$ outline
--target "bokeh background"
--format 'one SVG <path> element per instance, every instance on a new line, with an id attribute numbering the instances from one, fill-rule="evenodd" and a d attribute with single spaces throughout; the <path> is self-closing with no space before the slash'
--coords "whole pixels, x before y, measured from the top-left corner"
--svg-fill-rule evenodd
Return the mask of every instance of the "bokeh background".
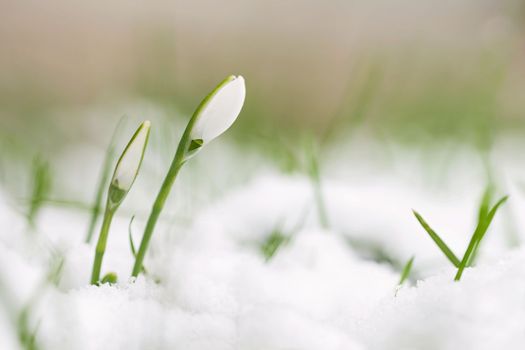
<path id="1" fill-rule="evenodd" d="M 28 167 L 37 154 L 48 160 L 74 144 L 83 143 L 104 149 L 119 118 L 130 114 L 139 119 L 150 117 L 145 111 L 159 110 L 170 120 L 185 120 L 205 94 L 227 74 L 242 74 L 247 80 L 248 96 L 242 116 L 226 137 L 263 152 L 279 150 L 279 143 L 290 143 L 306 134 L 315 136 L 321 146 L 346 140 L 357 130 L 366 130 L 366 137 L 405 143 L 417 147 L 450 139 L 471 144 L 481 150 L 489 148 L 496 134 L 507 131 L 518 132 L 524 127 L 525 81 L 525 4 L 522 0 L 401 1 L 298 1 L 185 0 L 175 1 L 83 1 L 79 0 L 29 1 L 0 0 L 0 139 L 2 178 L 8 182 L 8 168 L 21 159 Z"/>
<path id="2" fill-rule="evenodd" d="M 48 0 L 0 0 L 0 349 L 18 347 L 3 345 L 11 340 L 33 350 L 31 335 L 40 349 L 79 348 L 191 348 L 337 348 L 352 348 L 354 338 L 374 348 L 450 348 L 489 347 L 523 348 L 524 273 L 525 177 L 525 0 L 175 0 Z M 233 126 L 183 167 L 162 213 L 145 262 L 149 276 L 140 283 L 127 283 L 133 258 L 130 240 L 137 244 L 187 121 L 201 99 L 229 74 L 245 76 L 248 94 L 241 114 Z M 107 191 L 115 161 L 141 120 L 152 120 L 151 136 L 140 174 L 114 219 L 102 271 L 117 273 L 120 287 L 87 288 Z M 420 213 L 459 257 L 464 250 L 480 218 L 482 193 L 493 194 L 491 203 L 508 194 L 510 199 L 498 212 L 480 251 L 479 268 L 472 269 L 460 285 L 449 285 L 455 271 L 413 216 L 412 207 Z M 404 265 L 416 255 L 410 279 L 424 281 L 399 304 L 392 297 Z"/>

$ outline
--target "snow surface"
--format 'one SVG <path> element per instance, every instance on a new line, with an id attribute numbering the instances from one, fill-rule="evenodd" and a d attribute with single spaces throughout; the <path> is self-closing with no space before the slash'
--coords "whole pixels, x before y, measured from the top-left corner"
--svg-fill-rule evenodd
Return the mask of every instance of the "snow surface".
<path id="1" fill-rule="evenodd" d="M 462 161 L 473 156 L 468 150 L 457 155 L 447 168 L 454 176 L 429 189 L 428 180 L 422 180 L 421 155 L 405 151 L 401 162 L 394 156 L 389 167 L 372 145 L 326 164 L 322 187 L 329 217 L 329 229 L 321 229 L 317 219 L 312 184 L 307 177 L 297 174 L 284 175 L 268 167 L 209 200 L 198 201 L 189 221 L 166 219 L 161 221 L 145 264 L 149 276 L 129 281 L 133 259 L 129 247 L 127 231 L 131 211 L 148 209 L 151 195 L 132 191 L 127 201 L 145 204 L 124 208 L 112 226 L 102 272 L 115 271 L 120 279 L 116 285 L 95 287 L 88 284 L 95 247 L 83 242 L 87 220 L 86 214 L 48 207 L 40 215 L 36 232 L 31 231 L 7 194 L 0 193 L 0 270 L 1 309 L 0 316 L 0 349 L 17 349 L 16 317 L 24 307 L 31 306 L 30 326 L 37 328 L 36 339 L 41 349 L 239 349 L 244 350 L 307 349 L 522 349 L 525 342 L 525 250 L 508 245 L 510 217 L 518 228 L 524 201 L 515 180 L 519 178 L 521 168 L 512 168 L 513 157 L 499 157 L 506 170 L 502 187 L 512 198 L 497 216 L 490 230 L 477 266 L 466 270 L 461 283 L 453 282 L 454 270 L 412 217 L 411 208 L 417 209 L 444 238 L 457 255 L 461 255 L 473 229 L 476 207 L 484 185 L 480 170 Z M 291 238 L 268 262 L 260 252 L 260 246 L 276 228 Z M 55 256 L 64 256 L 64 265 L 58 287 L 43 282 Z M 397 289 L 401 267 L 413 254 L 415 258 L 413 275 L 419 280 Z M 132 229 L 137 245 L 144 223 L 145 215 L 138 215 Z M 162 213 L 166 218 L 176 214 L 176 204 Z M 341 161 L 362 165 L 349 172 Z M 231 164 L 222 159 L 221 164 L 210 162 L 210 168 Z M 506 144 L 496 151 L 505 154 Z"/>

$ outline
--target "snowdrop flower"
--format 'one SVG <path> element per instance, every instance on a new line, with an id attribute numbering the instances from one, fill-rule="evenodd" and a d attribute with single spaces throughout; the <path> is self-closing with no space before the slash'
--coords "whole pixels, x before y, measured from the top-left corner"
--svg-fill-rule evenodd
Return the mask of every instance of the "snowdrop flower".
<path id="1" fill-rule="evenodd" d="M 206 96 L 197 108 L 187 125 L 167 174 L 156 198 L 149 216 L 139 248 L 137 252 L 132 272 L 132 277 L 137 277 L 143 268 L 143 262 L 158 219 L 177 176 L 183 164 L 200 150 L 206 144 L 226 131 L 236 120 L 243 106 L 245 97 L 245 84 L 243 76 L 231 76 L 223 80 L 210 94 Z"/>
<path id="2" fill-rule="evenodd" d="M 111 182 L 109 194 L 109 202 L 113 205 L 119 205 L 133 184 L 138 174 L 143 158 L 149 136 L 151 123 L 148 121 L 144 121 L 137 130 L 129 142 L 122 154 L 116 166 Z"/>
<path id="3" fill-rule="evenodd" d="M 190 142 L 188 152 L 194 152 L 201 147 L 222 134 L 235 122 L 243 106 L 245 98 L 245 84 L 243 76 L 232 76 L 228 77 L 220 84 L 207 96 L 195 114 L 193 123 L 190 134 Z"/>
<path id="4" fill-rule="evenodd" d="M 150 121 L 144 121 L 136 131 L 128 143 L 118 161 L 108 190 L 108 197 L 102 225 L 96 247 L 91 278 L 91 284 L 95 285 L 99 283 L 102 263 L 105 252 L 107 241 L 112 220 L 119 206 L 131 188 L 138 174 L 143 159 L 149 136 L 150 128 Z M 103 278 L 103 282 L 116 282 L 116 276 L 110 273 Z"/>

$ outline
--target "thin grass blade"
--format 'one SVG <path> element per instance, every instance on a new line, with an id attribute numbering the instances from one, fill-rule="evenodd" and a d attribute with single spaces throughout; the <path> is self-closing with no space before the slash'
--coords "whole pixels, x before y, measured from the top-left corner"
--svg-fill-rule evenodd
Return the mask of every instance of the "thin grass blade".
<path id="1" fill-rule="evenodd" d="M 33 161 L 32 174 L 32 186 L 31 199 L 29 204 L 29 208 L 27 216 L 29 224 L 34 227 L 35 221 L 39 211 L 51 191 L 52 181 L 50 166 L 48 162 L 40 156 L 36 156 Z"/>
<path id="2" fill-rule="evenodd" d="M 289 242 L 289 237 L 284 235 L 280 230 L 276 227 L 266 241 L 261 245 L 260 250 L 264 256 L 267 262 L 274 256 L 281 246 Z"/>
<path id="3" fill-rule="evenodd" d="M 486 219 L 484 227 L 484 231 L 481 234 L 480 238 L 481 240 L 484 236 L 493 219 L 494 218 L 496 213 L 503 204 L 508 200 L 508 196 L 504 196 L 495 204 L 489 212 Z"/>
<path id="4" fill-rule="evenodd" d="M 128 226 L 128 232 L 130 247 L 133 257 L 137 258 L 136 257 L 136 250 L 133 239 L 132 230 L 132 224 L 135 218 L 135 215 L 133 215 L 130 220 L 130 222 Z M 142 268 L 142 272 L 145 274 L 147 274 L 147 270 L 146 269 L 143 265 Z"/>
<path id="5" fill-rule="evenodd" d="M 487 214 L 482 224 L 483 225 L 481 229 L 478 234 L 478 239 L 476 239 L 472 253 L 466 266 L 471 266 L 474 262 L 477 255 L 479 246 L 487 231 L 497 211 L 502 204 L 505 203 L 509 196 L 504 196 L 506 197 L 501 198 Z"/>
<path id="6" fill-rule="evenodd" d="M 135 217 L 134 215 L 133 215 L 130 220 L 128 227 L 128 232 L 130 247 L 130 249 L 134 257 L 136 257 L 136 251 L 135 246 L 133 241 L 132 232 L 132 224 Z"/>
<path id="7" fill-rule="evenodd" d="M 480 203 L 478 213 L 478 219 L 476 229 L 481 228 L 488 215 L 490 208 L 490 204 L 492 196 L 492 188 L 489 184 L 485 190 Z M 466 266 L 471 266 L 475 259 L 475 254 L 477 250 L 477 246 L 479 245 L 479 240 L 476 240 L 474 247 L 473 252 L 467 262 Z"/>
<path id="8" fill-rule="evenodd" d="M 410 274 L 412 269 L 414 258 L 415 260 L 415 256 L 412 256 L 405 265 L 402 271 L 399 283 L 397 284 L 400 286 L 406 281 Z"/>
<path id="9" fill-rule="evenodd" d="M 104 194 L 111 175 L 113 159 L 115 158 L 116 148 L 116 140 L 117 140 L 119 131 L 124 121 L 125 117 L 121 117 L 114 130 L 109 144 L 106 150 L 102 168 L 99 174 L 99 180 L 96 189 L 95 195 L 91 209 L 91 214 L 85 239 L 86 243 L 90 243 L 92 239 L 96 226 L 98 220 L 102 211 L 103 203 L 102 203 Z"/>
<path id="10" fill-rule="evenodd" d="M 478 224 L 487 217 L 489 212 L 490 204 L 492 197 L 492 187 L 488 185 L 484 193 L 481 201 L 480 204 L 478 212 Z"/>
<path id="11" fill-rule="evenodd" d="M 455 267 L 459 267 L 460 261 L 455 255 L 452 251 L 440 237 L 428 224 L 422 217 L 419 213 L 414 210 L 413 209 L 413 213 L 418 221 L 425 230 L 436 244 L 449 260 Z"/>
<path id="12" fill-rule="evenodd" d="M 466 251 L 460 264 L 456 275 L 454 279 L 455 281 L 459 281 L 466 266 L 469 266 L 468 263 L 474 260 L 471 256 L 475 255 L 483 238 L 491 223 L 496 213 L 499 208 L 508 198 L 508 196 L 505 196 L 499 200 L 488 213 L 486 219 L 480 221 L 473 234 Z"/>

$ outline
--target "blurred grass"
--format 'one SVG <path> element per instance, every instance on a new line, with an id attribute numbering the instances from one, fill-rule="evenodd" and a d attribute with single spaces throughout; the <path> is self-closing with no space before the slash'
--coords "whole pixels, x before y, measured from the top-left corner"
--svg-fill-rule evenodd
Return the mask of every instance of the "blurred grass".
<path id="1" fill-rule="evenodd" d="M 434 1 L 424 4 L 402 2 L 394 8 L 385 0 L 372 5 L 365 2 L 349 4 L 332 1 L 322 5 L 295 1 L 279 8 L 233 1 L 219 5 L 203 0 L 197 3 L 183 2 L 169 6 L 156 3 L 133 9 L 122 3 L 106 9 L 107 17 L 101 17 L 97 5 L 77 0 L 78 9 L 63 0 L 48 9 L 11 2 L 3 5 L 5 21 L 0 27 L 0 40 L 7 45 L 6 55 L 0 59 L 0 127 L 1 167 L 6 168 L 14 158 L 31 159 L 38 148 L 48 159 L 68 145 L 76 142 L 99 143 L 106 141 L 85 125 L 97 125 L 104 136 L 108 119 L 112 122 L 123 114 L 113 112 L 120 106 L 139 101 L 150 101 L 176 120 L 187 118 L 206 91 L 226 74 L 241 74 L 246 76 L 248 95 L 241 117 L 229 133 L 232 139 L 265 152 L 293 167 L 293 155 L 288 150 L 305 135 L 313 134 L 325 145 L 347 139 L 356 130 L 365 129 L 380 139 L 388 138 L 416 145 L 426 145 L 448 139 L 471 143 L 481 150 L 488 150 L 498 132 L 524 130 L 525 122 L 522 111 L 525 103 L 520 92 L 525 86 L 525 69 L 523 49 L 525 5 L 516 0 L 472 2 L 451 6 Z M 23 14 L 32 9 L 39 20 L 39 26 L 26 23 Z M 87 110 L 103 111 L 106 105 L 108 110 L 85 119 Z M 61 24 L 71 31 L 71 36 L 63 35 Z M 72 21 L 63 22 L 62 14 L 70 14 Z"/>
<path id="2" fill-rule="evenodd" d="M 34 226 L 37 215 L 45 201 L 51 192 L 52 186 L 52 176 L 49 164 L 47 161 L 38 156 L 33 159 L 32 174 L 31 196 L 29 200 L 29 209 L 27 214 L 27 218 L 30 225 Z"/>

